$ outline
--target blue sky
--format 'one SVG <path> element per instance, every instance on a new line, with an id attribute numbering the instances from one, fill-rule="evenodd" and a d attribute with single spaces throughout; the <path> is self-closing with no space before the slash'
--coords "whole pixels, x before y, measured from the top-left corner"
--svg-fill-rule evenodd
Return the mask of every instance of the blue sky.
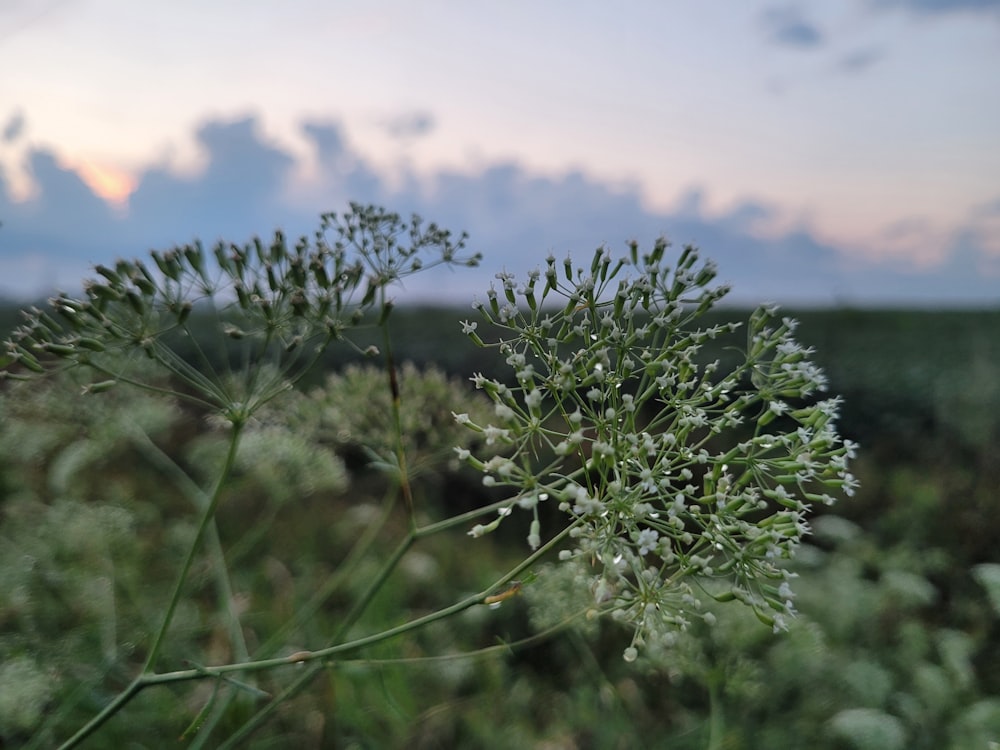
<path id="1" fill-rule="evenodd" d="M 505 3 L 287 0 L 179 0 L 155 5 L 124 0 L 5 0 L 0 12 L 0 234 L 0 295 L 23 298 L 77 285 L 91 265 L 194 239 L 242 241 L 280 226 L 290 233 L 310 232 L 320 211 L 343 209 L 348 200 L 377 203 L 471 233 L 473 247 L 485 253 L 483 271 L 450 274 L 411 285 L 413 297 L 465 301 L 488 286 L 494 271 L 529 271 L 550 252 L 588 255 L 594 247 L 667 236 L 677 244 L 694 243 L 717 262 L 737 301 L 775 300 L 791 304 L 996 305 L 1000 285 L 1000 0 L 817 0 L 813 2 L 509 2 Z"/>

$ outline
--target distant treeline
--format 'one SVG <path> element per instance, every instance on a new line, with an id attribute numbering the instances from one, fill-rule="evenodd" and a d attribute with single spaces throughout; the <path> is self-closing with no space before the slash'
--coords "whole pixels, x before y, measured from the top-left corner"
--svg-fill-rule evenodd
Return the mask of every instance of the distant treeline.
<path id="1" fill-rule="evenodd" d="M 830 393 L 845 397 L 841 423 L 845 434 L 863 443 L 890 441 L 903 450 L 908 441 L 942 440 L 950 449 L 978 450 L 1000 436 L 1000 310 L 954 311 L 830 309 L 786 312 L 800 322 L 797 337 L 801 344 L 815 348 L 815 360 L 827 371 Z M 461 331 L 460 320 L 477 320 L 478 312 L 472 309 L 400 307 L 392 315 L 392 329 L 396 360 L 425 365 L 433 364 L 453 375 L 468 376 L 477 371 L 490 375 L 499 371 L 497 350 L 476 348 Z M 332 346 L 317 376 L 363 358 L 352 348 Z M 5 340 L 19 322 L 21 306 L 0 301 L 0 337 Z M 704 326 L 727 320 L 746 320 L 747 310 L 719 309 L 701 319 Z M 381 343 L 362 328 L 351 335 L 361 348 Z M 706 351 L 706 357 L 727 359 L 727 351 L 721 343 L 717 351 Z M 215 349 L 220 365 L 226 354 Z M 206 331 L 205 341 L 218 341 Z M 197 331 L 197 316 L 191 319 Z"/>

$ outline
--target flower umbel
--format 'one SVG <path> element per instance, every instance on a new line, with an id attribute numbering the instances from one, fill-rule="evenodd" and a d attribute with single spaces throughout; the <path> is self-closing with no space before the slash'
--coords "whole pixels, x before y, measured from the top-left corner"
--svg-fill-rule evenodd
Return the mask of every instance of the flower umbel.
<path id="1" fill-rule="evenodd" d="M 199 243 L 150 254 L 150 260 L 119 260 L 113 267 L 97 266 L 80 299 L 61 294 L 50 300 L 50 311 L 32 308 L 6 345 L 6 359 L 33 373 L 59 367 L 84 366 L 98 380 L 84 388 L 86 393 L 97 393 L 120 381 L 148 388 L 129 363 L 140 352 L 166 374 L 185 385 L 175 395 L 198 403 L 234 425 L 244 425 L 263 405 L 292 388 L 332 343 L 349 342 L 350 331 L 375 312 L 381 325 L 393 308 L 387 292 L 403 278 L 438 265 L 478 265 L 480 254 L 464 255 L 466 235 L 456 236 L 415 216 L 409 221 L 383 209 L 352 203 L 348 213 L 323 215 L 316 236 L 289 243 L 280 231 L 269 244 L 257 239 L 243 246 L 220 242 L 209 251 Z M 198 332 L 207 328 L 222 331 L 222 341 L 205 342 Z M 229 362 L 270 364 L 266 371 L 248 367 L 233 372 Z M 0 377 L 25 378 L 29 375 L 0 370 Z"/>
<path id="2" fill-rule="evenodd" d="M 808 528 L 806 517 L 813 503 L 832 504 L 834 491 L 853 489 L 855 483 L 846 466 L 854 447 L 835 430 L 839 399 L 812 402 L 811 396 L 825 387 L 825 378 L 793 336 L 795 321 L 776 318 L 777 309 L 764 305 L 752 313 L 738 359 L 708 361 L 705 344 L 716 339 L 734 339 L 742 324 L 728 323 L 699 327 L 699 319 L 728 292 L 727 286 L 710 286 L 717 272 L 688 245 L 668 268 L 668 242 L 661 240 L 645 255 L 632 242 L 629 257 L 614 262 L 605 248 L 596 251 L 588 268 L 574 268 L 568 258 L 561 269 L 553 257 L 522 286 L 503 275 L 504 304 L 494 291 L 478 309 L 499 336 L 496 344 L 513 373 L 508 384 L 478 376 L 472 380 L 495 402 L 496 424 L 478 424 L 460 415 L 467 427 L 493 437 L 486 445 L 505 449 L 502 463 L 490 456 L 462 455 L 485 475 L 487 485 L 510 487 L 514 503 L 533 510 L 529 544 L 535 549 L 541 540 L 538 502 L 524 504 L 523 497 L 553 498 L 573 526 L 573 546 L 561 552 L 562 561 L 586 569 L 592 579 L 593 607 L 634 628 L 634 636 L 625 658 L 636 659 L 637 648 L 654 639 L 667 643 L 694 618 L 701 618 L 701 597 L 744 602 L 768 625 L 778 630 L 794 610 L 788 576 L 779 563 L 792 555 Z M 470 323 L 462 326 L 478 345 L 485 345 Z"/>

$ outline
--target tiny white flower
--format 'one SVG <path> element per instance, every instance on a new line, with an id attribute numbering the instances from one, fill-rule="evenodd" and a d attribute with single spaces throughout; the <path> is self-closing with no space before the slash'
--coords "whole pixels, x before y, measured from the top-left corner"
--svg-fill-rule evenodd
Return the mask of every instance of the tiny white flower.
<path id="1" fill-rule="evenodd" d="M 525 403 L 530 409 L 539 407 L 542 402 L 542 393 L 536 388 L 530 391 L 524 398 Z"/>
<path id="2" fill-rule="evenodd" d="M 512 420 L 515 416 L 515 411 L 505 404 L 501 403 L 497 403 L 494 407 L 495 414 L 500 419 L 505 421 Z"/>
<path id="3" fill-rule="evenodd" d="M 492 425 L 488 425 L 483 431 L 486 437 L 486 443 L 490 446 L 499 440 L 503 442 L 509 442 L 510 438 L 510 430 L 498 428 Z"/>
<path id="4" fill-rule="evenodd" d="M 529 531 L 528 540 L 528 544 L 532 550 L 537 550 L 541 544 L 540 533 L 540 524 L 537 519 L 532 521 Z"/>
<path id="5" fill-rule="evenodd" d="M 640 531 L 636 539 L 636 544 L 639 545 L 639 555 L 645 555 L 655 550 L 659 540 L 659 534 L 655 529 L 645 528 Z"/>

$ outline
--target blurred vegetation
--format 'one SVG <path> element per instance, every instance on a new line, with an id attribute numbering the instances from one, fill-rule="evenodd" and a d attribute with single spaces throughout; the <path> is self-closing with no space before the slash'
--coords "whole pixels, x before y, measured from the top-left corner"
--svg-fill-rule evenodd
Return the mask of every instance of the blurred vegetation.
<path id="1" fill-rule="evenodd" d="M 325 675 L 282 709 L 248 747 L 305 747 L 800 748 L 984 748 L 1000 734 L 1000 311 L 791 311 L 802 322 L 797 335 L 828 373 L 831 392 L 845 396 L 840 432 L 861 443 L 858 493 L 814 520 L 815 534 L 796 562 L 799 615 L 787 634 L 774 636 L 740 608 L 719 608 L 715 627 L 690 631 L 669 652 L 648 654 L 631 666 L 620 659 L 626 634 L 605 623 L 581 622 L 587 637 L 572 628 L 498 658 L 464 659 L 447 656 L 527 636 L 558 623 L 560 593 L 579 583 L 561 578 L 557 568 L 540 568 L 537 581 L 496 610 L 480 607 L 414 636 L 381 644 Z M 71 382 L 0 390 L 0 747 L 50 746 L 95 712 L 140 668 L 144 641 L 190 533 L 195 516 L 178 467 L 198 478 L 220 460 L 218 427 L 190 408 L 118 387 L 83 400 Z M 263 415 L 241 450 L 238 475 L 220 509 L 218 525 L 251 652 L 263 653 L 274 638 L 303 649 L 322 644 L 354 592 L 374 573 L 361 565 L 335 587 L 331 583 L 353 541 L 381 514 L 387 483 L 376 467 L 388 461 L 385 374 L 360 368 L 358 359 L 331 359 L 272 420 Z M 496 376 L 495 352 L 471 347 L 459 327 L 465 311 L 401 308 L 390 321 L 401 374 L 403 419 L 415 470 L 415 501 L 429 520 L 484 500 L 482 485 L 451 460 L 451 412 L 487 409 L 464 379 L 476 371 Z M 414 547 L 355 629 L 363 634 L 449 603 L 455 592 L 478 591 L 523 543 L 524 530 L 513 525 L 496 536 L 469 541 L 461 529 Z M 141 695 L 88 746 L 172 747 L 208 700 L 213 687 L 206 682 Z M 228 658 L 207 561 L 192 584 L 163 660 L 180 665 L 195 655 L 209 664 Z M 257 677 L 255 687 L 274 693 L 295 676 L 293 667 Z M 294 619 L 324 588 L 335 591 L 307 621 Z M 18 323 L 15 306 L 0 308 L 0 340 Z"/>

